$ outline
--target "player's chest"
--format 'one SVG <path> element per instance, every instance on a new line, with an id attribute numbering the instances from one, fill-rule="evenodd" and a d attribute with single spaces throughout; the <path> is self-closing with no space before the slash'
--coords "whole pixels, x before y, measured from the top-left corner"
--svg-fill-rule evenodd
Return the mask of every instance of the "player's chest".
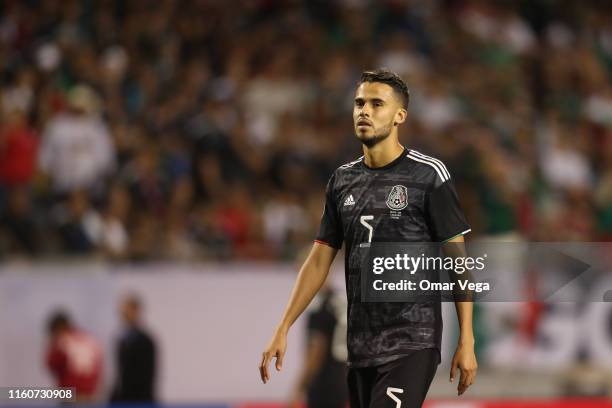
<path id="1" fill-rule="evenodd" d="M 363 216 L 373 215 L 380 220 L 408 221 L 422 215 L 424 211 L 426 186 L 411 179 L 409 175 L 385 174 L 363 175 L 340 185 L 337 193 L 338 211 L 345 227 L 349 226 L 357 219 Z"/>

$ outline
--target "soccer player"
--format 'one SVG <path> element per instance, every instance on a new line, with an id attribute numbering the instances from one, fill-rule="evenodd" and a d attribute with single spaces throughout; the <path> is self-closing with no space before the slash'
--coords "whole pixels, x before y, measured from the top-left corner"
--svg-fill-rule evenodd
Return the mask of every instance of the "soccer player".
<path id="1" fill-rule="evenodd" d="M 325 280 L 337 251 L 345 244 L 345 278 L 348 302 L 347 314 L 348 382 L 351 408 L 398 408 L 421 407 L 440 360 L 442 323 L 440 302 L 364 302 L 361 298 L 361 266 L 363 255 L 363 243 L 390 242 L 452 242 L 463 247 L 463 237 L 470 229 L 460 208 L 449 172 L 441 161 L 400 145 L 397 128 L 406 121 L 409 96 L 407 86 L 397 74 L 384 69 L 363 72 L 354 101 L 353 118 L 356 137 L 361 141 L 364 153 L 361 158 L 339 167 L 330 178 L 326 191 L 326 201 L 319 231 L 310 253 L 299 273 L 284 314 L 263 354 L 259 369 L 264 384 L 270 379 L 268 365 L 274 357 L 276 369 L 281 370 L 286 349 L 288 330 L 310 302 Z M 455 301 L 461 334 L 451 365 L 450 382 L 454 380 L 457 369 L 461 372 L 457 390 L 460 396 L 473 383 L 477 369 L 472 324 L 472 302 Z"/>

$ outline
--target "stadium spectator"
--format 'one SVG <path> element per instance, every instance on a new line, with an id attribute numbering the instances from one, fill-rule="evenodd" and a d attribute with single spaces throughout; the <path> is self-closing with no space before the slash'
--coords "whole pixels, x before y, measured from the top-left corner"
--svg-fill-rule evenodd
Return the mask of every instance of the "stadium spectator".
<path id="1" fill-rule="evenodd" d="M 0 184 L 11 187 L 27 185 L 31 182 L 36 170 L 38 139 L 35 130 L 29 125 L 25 112 L 20 110 L 13 110 L 1 116 L 3 119 L 0 125 Z"/>
<path id="2" fill-rule="evenodd" d="M 96 211 L 92 208 L 89 196 L 85 191 L 79 190 L 75 190 L 70 193 L 66 200 L 56 207 L 54 213 L 58 233 L 62 243 L 63 250 L 68 254 L 86 255 L 94 253 L 96 234 L 94 223 L 99 216 Z"/>
<path id="3" fill-rule="evenodd" d="M 40 240 L 41 238 L 39 228 L 35 221 L 30 195 L 25 187 L 14 187 L 8 192 L 7 201 L 7 206 L 0 219 L 0 234 L 5 242 L 5 250 L 14 255 L 25 255 L 32 256 L 37 254 L 40 249 Z"/>
<path id="4" fill-rule="evenodd" d="M 91 190 L 101 185 L 114 166 L 114 150 L 106 124 L 97 115 L 99 104 L 98 97 L 90 87 L 84 85 L 80 85 L 73 88 L 67 95 L 69 110 L 65 112 L 60 112 L 50 119 L 44 130 L 40 150 L 40 168 L 49 175 L 56 191 L 67 192 L 77 189 Z"/>
<path id="5" fill-rule="evenodd" d="M 114 259 L 123 259 L 127 254 L 129 243 L 129 239 L 125 225 L 130 209 L 130 199 L 129 192 L 123 186 L 117 185 L 113 185 L 108 193 L 107 201 L 102 212 L 90 211 L 86 214 L 83 220 L 83 227 L 88 240 L 98 249 L 100 253 Z"/>

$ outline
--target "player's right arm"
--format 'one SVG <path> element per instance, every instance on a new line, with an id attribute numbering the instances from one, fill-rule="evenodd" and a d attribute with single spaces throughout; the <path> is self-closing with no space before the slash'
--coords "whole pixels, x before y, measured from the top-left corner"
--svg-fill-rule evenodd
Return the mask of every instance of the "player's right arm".
<path id="1" fill-rule="evenodd" d="M 329 272 L 332 263 L 339 249 L 337 249 L 319 242 L 315 242 L 306 260 L 300 270 L 286 307 L 280 322 L 277 326 L 271 339 L 263 353 L 261 362 L 259 368 L 261 378 L 265 385 L 270 377 L 268 370 L 268 366 L 273 357 L 277 359 L 275 364 L 277 371 L 281 371 L 283 359 L 286 349 L 287 336 L 289 329 L 309 304 L 323 284 Z"/>

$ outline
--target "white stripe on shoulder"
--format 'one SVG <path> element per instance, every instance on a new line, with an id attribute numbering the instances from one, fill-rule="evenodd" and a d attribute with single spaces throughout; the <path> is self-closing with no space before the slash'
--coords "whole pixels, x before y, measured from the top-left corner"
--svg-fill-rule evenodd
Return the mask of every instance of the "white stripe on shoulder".
<path id="1" fill-rule="evenodd" d="M 433 161 L 437 163 L 440 167 L 443 173 L 450 179 L 450 174 L 446 167 L 442 161 L 433 157 L 425 155 L 417 151 L 411 149 L 410 153 L 412 153 L 417 156 L 424 159 L 428 159 Z"/>
<path id="2" fill-rule="evenodd" d="M 447 181 L 445 174 L 443 174 L 438 166 L 434 163 L 430 161 L 408 154 L 407 157 L 418 162 L 420 162 L 431 166 L 435 170 L 442 181 L 443 182 Z"/>
<path id="3" fill-rule="evenodd" d="M 339 167 L 340 169 L 344 169 L 349 168 L 362 161 L 364 157 L 363 155 L 356 160 L 349 163 L 347 163 Z"/>

